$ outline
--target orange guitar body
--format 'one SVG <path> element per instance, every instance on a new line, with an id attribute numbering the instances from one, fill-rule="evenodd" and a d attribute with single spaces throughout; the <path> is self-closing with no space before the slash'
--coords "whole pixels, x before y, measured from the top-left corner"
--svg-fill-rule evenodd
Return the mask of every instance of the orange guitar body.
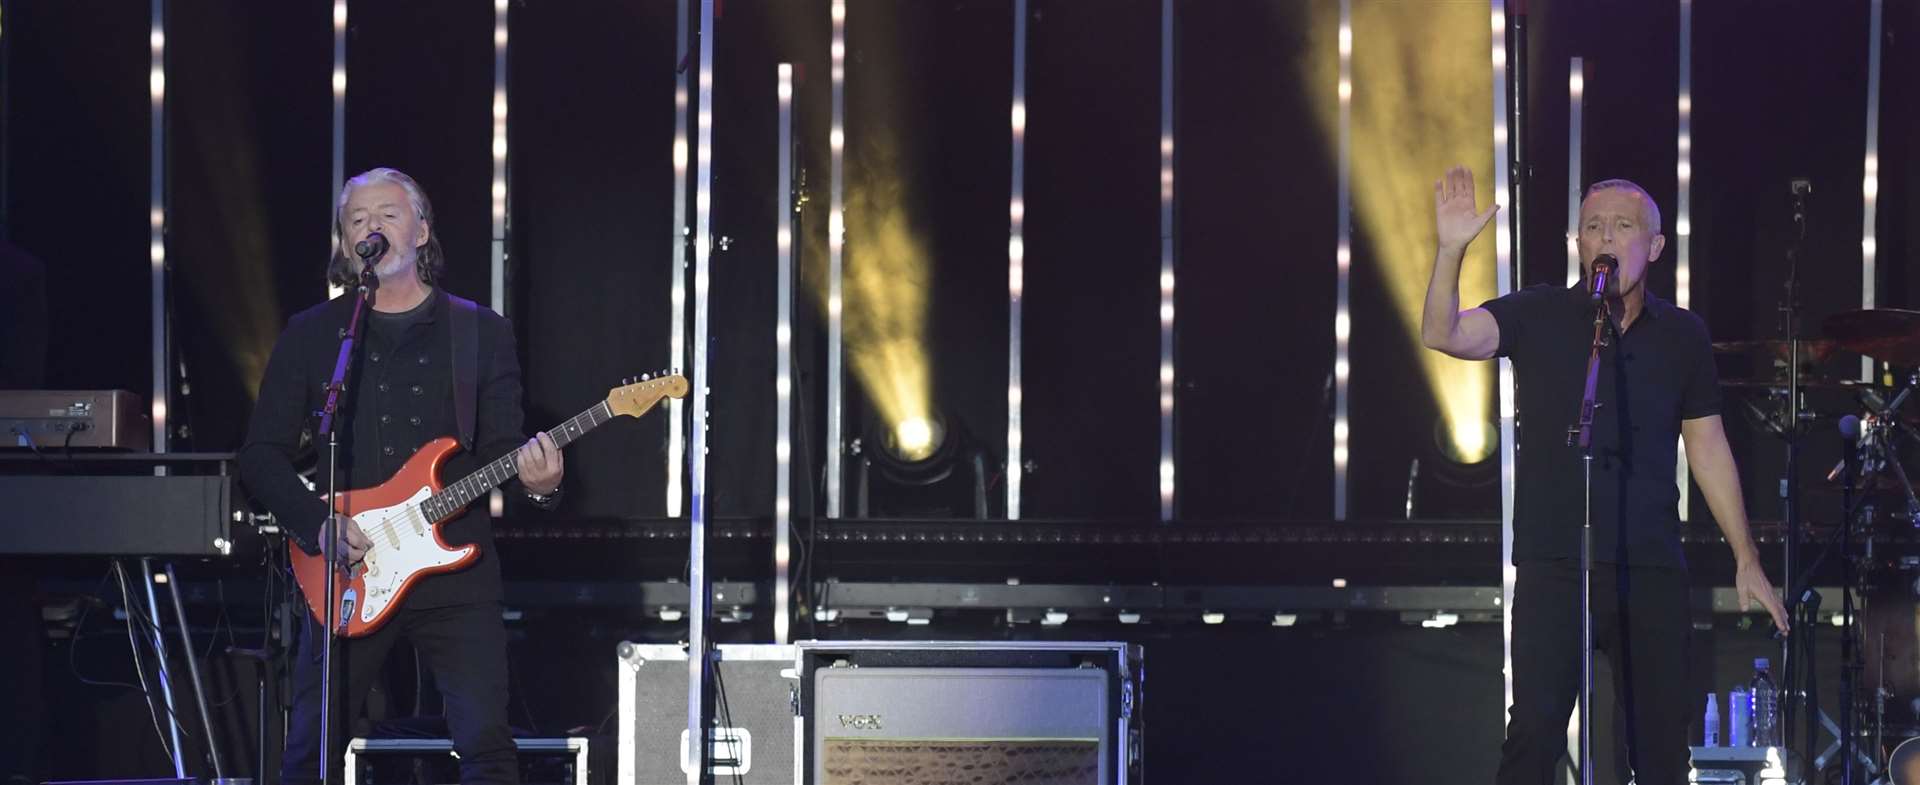
<path id="1" fill-rule="evenodd" d="M 460 570 L 479 558 L 478 546 L 450 547 L 440 536 L 439 525 L 460 515 L 469 503 L 519 473 L 514 452 L 445 487 L 439 474 L 447 459 L 459 449 L 457 440 L 444 436 L 422 446 L 391 479 L 376 487 L 337 493 L 335 511 L 352 517 L 372 543 L 359 563 L 336 572 L 332 597 L 325 591 L 328 567 L 324 557 L 308 554 L 289 542 L 293 571 L 315 619 L 324 624 L 330 608 L 340 636 L 361 637 L 379 629 L 398 610 L 410 589 L 426 576 Z M 604 400 L 547 432 L 557 447 L 564 447 L 599 425 L 619 417 L 639 417 L 664 398 L 683 398 L 689 388 L 686 378 L 676 373 L 634 382 L 610 390 Z"/>
<path id="2" fill-rule="evenodd" d="M 332 601 L 325 596 L 327 563 L 323 556 L 311 555 L 289 542 L 292 569 L 316 620 L 322 620 L 326 608 L 333 607 L 339 636 L 362 637 L 382 627 L 402 605 L 402 600 L 416 583 L 429 575 L 463 569 L 479 557 L 477 545 L 449 546 L 440 538 L 439 525 L 461 514 L 464 506 L 437 520 L 426 520 L 420 504 L 443 488 L 439 475 L 442 465 L 459 449 L 457 440 L 446 436 L 425 444 L 392 478 L 376 487 L 336 493 L 336 511 L 353 517 L 373 544 L 360 563 L 336 573 Z"/>

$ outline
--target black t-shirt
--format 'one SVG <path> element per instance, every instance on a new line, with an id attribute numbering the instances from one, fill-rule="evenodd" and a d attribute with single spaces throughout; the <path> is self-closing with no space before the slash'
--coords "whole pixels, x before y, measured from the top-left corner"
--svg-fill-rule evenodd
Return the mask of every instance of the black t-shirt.
<path id="1" fill-rule="evenodd" d="M 368 319 L 368 342 L 385 344 L 390 347 L 400 342 L 412 326 L 431 324 L 437 316 L 438 296 L 429 296 L 407 311 L 392 313 L 369 309 L 367 313 Z"/>
<path id="2" fill-rule="evenodd" d="M 1611 341 L 1601 352 L 1593 426 L 1592 503 L 1596 562 L 1652 566 L 1685 566 L 1679 540 L 1677 461 L 1681 421 L 1720 414 L 1718 385 L 1708 332 L 1700 317 L 1648 293 L 1642 313 L 1623 335 L 1610 329 Z M 1567 444 L 1568 428 L 1577 424 L 1593 332 L 1593 311 L 1585 290 L 1541 284 L 1483 303 L 1500 327 L 1498 355 L 1512 358 L 1517 382 L 1519 424 L 1513 561 L 1579 558 L 1585 484 L 1580 450 Z"/>

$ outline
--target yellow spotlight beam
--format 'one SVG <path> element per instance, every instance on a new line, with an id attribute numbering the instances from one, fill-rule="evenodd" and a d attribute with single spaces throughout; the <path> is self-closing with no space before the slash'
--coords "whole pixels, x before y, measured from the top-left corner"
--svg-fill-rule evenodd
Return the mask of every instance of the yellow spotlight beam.
<path id="1" fill-rule="evenodd" d="M 1491 456 L 1495 439 L 1490 426 L 1494 373 L 1491 364 L 1463 362 L 1418 347 L 1419 322 L 1434 255 L 1432 181 L 1449 165 L 1463 161 L 1477 172 L 1477 204 L 1493 204 L 1492 90 L 1487 52 L 1491 44 L 1485 6 L 1477 3 L 1352 0 L 1351 160 L 1353 200 L 1359 228 L 1364 232 L 1403 328 L 1446 425 L 1451 458 L 1473 463 Z M 1495 295 L 1493 234 L 1489 233 L 1469 249 L 1461 279 L 1461 303 L 1469 308 Z M 1336 80 L 1307 73 L 1307 83 L 1319 92 L 1319 107 L 1337 106 Z M 1337 37 L 1327 33 L 1314 38 L 1313 63 L 1337 62 Z M 1320 124 L 1329 139 L 1337 139 L 1337 115 L 1323 110 Z M 1311 26 L 1315 31 L 1335 31 L 1338 24 L 1322 18 Z"/>
<path id="2" fill-rule="evenodd" d="M 850 178 L 848 200 L 844 327 L 849 367 L 888 429 L 898 432 L 905 424 L 917 422 L 924 426 L 931 413 L 931 382 L 925 335 L 929 263 L 925 246 L 914 230 L 905 200 L 908 189 L 891 127 L 882 125 L 871 129 L 869 138 L 855 144 L 856 177 Z M 901 444 L 919 440 L 916 434 L 901 434 Z"/>
<path id="3" fill-rule="evenodd" d="M 843 100 L 843 84 L 857 78 L 873 98 L 856 118 L 837 110 L 829 141 L 837 171 L 844 160 L 845 176 L 834 172 L 835 197 L 824 248 L 809 248 L 821 258 L 840 257 L 839 270 L 802 269 L 805 282 L 831 320 L 837 315 L 839 326 L 828 325 L 843 346 L 847 369 L 864 391 L 881 421 L 910 457 L 933 434 L 930 367 L 926 330 L 930 260 L 910 209 L 915 182 L 907 163 L 919 159 L 895 109 L 910 86 L 902 84 L 899 67 L 910 55 L 910 42 L 893 33 L 860 39 L 859 59 L 875 65 L 850 75 L 845 69 L 851 46 L 845 38 L 846 8 L 840 1 L 832 5 L 835 38 L 832 45 L 836 109 Z M 828 515 L 837 515 L 838 418 L 830 414 Z M 897 9 L 874 7 L 872 28 L 898 27 Z M 836 397 L 830 391 L 828 406 L 833 410 Z M 838 376 L 831 362 L 828 374 Z"/>

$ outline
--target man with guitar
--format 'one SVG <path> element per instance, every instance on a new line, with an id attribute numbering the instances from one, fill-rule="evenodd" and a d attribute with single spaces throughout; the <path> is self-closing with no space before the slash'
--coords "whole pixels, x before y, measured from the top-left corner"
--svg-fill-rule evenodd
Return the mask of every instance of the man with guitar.
<path id="1" fill-rule="evenodd" d="M 444 264 L 430 202 L 415 181 L 396 170 L 381 168 L 358 175 L 344 185 L 338 201 L 328 278 L 349 293 L 295 315 L 279 339 L 265 373 L 239 462 L 241 480 L 295 542 L 295 560 L 325 565 L 316 554 L 331 553 L 351 569 L 337 574 L 342 585 L 355 578 L 343 615 L 335 665 L 333 720 L 330 779 L 337 778 L 349 726 L 396 638 L 407 637 L 436 678 L 464 783 L 516 783 L 518 762 L 508 723 L 507 641 L 501 614 L 501 577 L 485 507 L 463 507 L 477 492 L 442 506 L 446 518 L 419 519 L 420 498 L 404 506 L 414 518 L 396 517 L 342 501 L 331 542 L 321 542 L 328 506 L 295 472 L 297 454 L 320 451 L 319 492 L 325 492 L 326 440 L 311 438 L 310 423 L 326 396 L 364 265 L 352 250 L 369 241 L 378 282 L 341 403 L 339 489 L 368 489 L 404 479 L 410 458 L 437 437 L 460 435 L 464 448 L 426 471 L 457 478 L 492 462 L 503 467 L 486 487 L 519 477 L 514 493 L 545 509 L 557 503 L 564 468 L 558 444 L 545 431 L 528 440 L 522 426 L 520 370 L 512 327 L 504 317 L 434 286 Z M 294 664 L 291 719 L 282 766 L 282 781 L 292 785 L 319 782 L 322 656 L 325 625 L 309 614 Z M 438 538 L 442 549 L 460 556 L 418 571 L 398 571 L 404 534 L 409 542 Z M 324 577 L 324 565 L 300 574 L 308 598 L 326 597 L 312 576 Z M 374 589 L 375 581 L 397 571 L 406 579 Z"/>

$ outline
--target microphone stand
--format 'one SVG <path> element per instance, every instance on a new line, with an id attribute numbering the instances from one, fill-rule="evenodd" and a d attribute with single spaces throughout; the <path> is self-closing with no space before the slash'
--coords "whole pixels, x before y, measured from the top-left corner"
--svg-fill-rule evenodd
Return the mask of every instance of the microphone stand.
<path id="1" fill-rule="evenodd" d="M 1860 467 L 1859 453 L 1864 446 L 1859 437 L 1844 444 L 1843 481 L 1843 511 L 1837 531 L 1832 533 L 1819 552 L 1802 570 L 1798 581 L 1787 588 L 1787 613 L 1796 625 L 1804 625 L 1788 644 L 1797 643 L 1806 650 L 1804 661 L 1809 672 L 1805 691 L 1809 701 L 1807 720 L 1811 726 L 1818 727 L 1817 706 L 1812 705 L 1817 694 L 1813 654 L 1822 596 L 1813 588 L 1819 568 L 1836 550 L 1841 554 L 1842 634 L 1842 656 L 1840 714 L 1837 751 L 1841 765 L 1841 785 L 1854 785 L 1854 758 L 1857 753 L 1857 743 L 1853 733 L 1853 701 L 1855 644 L 1852 561 L 1850 532 L 1856 517 L 1869 497 L 1865 490 L 1883 469 L 1884 461 L 1873 460 Z M 1905 397 L 1905 393 L 1882 411 L 1888 417 Z M 1905 476 L 1895 455 L 1892 468 L 1904 484 Z M 1783 747 L 1789 735 L 1783 722 L 1780 736 Z M 1809 760 L 1809 770 L 1818 767 L 1818 760 Z M 1777 627 L 1772 635 L 1782 637 Z"/>
<path id="2" fill-rule="evenodd" d="M 1581 673 L 1579 762 L 1582 785 L 1594 785 L 1594 770 L 1592 752 L 1592 708 L 1594 692 L 1592 593 L 1593 548 L 1592 507 L 1592 431 L 1594 410 L 1600 405 L 1595 401 L 1601 349 L 1608 345 L 1607 333 L 1611 324 L 1609 303 L 1603 295 L 1595 305 L 1594 334 L 1591 344 L 1583 397 L 1576 425 L 1568 429 L 1568 446 L 1579 448 L 1583 463 L 1585 503 L 1581 550 Z"/>
<path id="3" fill-rule="evenodd" d="M 1797 276 L 1798 258 L 1804 243 L 1806 227 L 1805 180 L 1791 182 L 1795 239 L 1787 251 L 1788 269 L 1780 312 L 1784 320 L 1785 338 L 1788 344 L 1788 375 L 1785 438 L 1787 454 L 1782 487 L 1784 528 L 1782 586 L 1794 586 L 1805 569 L 1801 567 L 1801 527 L 1799 457 L 1804 415 L 1802 408 L 1803 389 L 1800 362 L 1799 295 Z M 1800 677 L 1803 670 L 1808 683 L 1816 676 L 1811 669 L 1813 650 L 1810 645 L 1796 646 L 1800 639 L 1790 639 L 1781 643 L 1782 674 L 1779 733 L 1780 746 L 1789 749 L 1796 718 L 1806 721 L 1806 754 L 1818 749 L 1819 711 L 1816 697 Z M 1817 612 L 1790 618 L 1790 624 L 1811 630 L 1817 626 Z M 1802 667 L 1796 649 L 1807 658 L 1806 667 Z M 1804 717 L 1796 717 L 1796 709 L 1804 709 Z"/>
<path id="4" fill-rule="evenodd" d="M 339 441 L 335 418 L 339 411 L 339 399 L 347 389 L 355 349 L 359 342 L 365 313 L 370 309 L 379 284 L 372 259 L 364 259 L 354 307 L 347 327 L 341 334 L 341 343 L 333 375 L 326 388 L 327 394 L 321 411 L 318 435 L 326 438 L 329 452 L 328 479 L 326 505 L 328 513 L 320 531 L 323 554 L 326 560 L 323 618 L 325 639 L 322 657 L 320 751 L 319 776 L 322 785 L 328 784 L 332 752 L 333 669 L 332 662 L 338 627 L 343 625 L 353 600 L 344 599 L 337 618 L 335 604 L 336 575 L 349 565 L 341 564 L 336 531 Z"/>

